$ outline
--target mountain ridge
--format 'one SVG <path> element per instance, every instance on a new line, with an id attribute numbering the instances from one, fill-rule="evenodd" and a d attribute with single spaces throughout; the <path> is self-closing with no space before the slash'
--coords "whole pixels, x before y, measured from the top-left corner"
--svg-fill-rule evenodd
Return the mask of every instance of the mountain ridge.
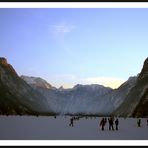
<path id="1" fill-rule="evenodd" d="M 11 65 L 9 64 L 8 63 L 6 59 L 2 57 L 1 59 L 0 57 L 0 91 L 0 114 L 31 114 L 46 113 L 50 110 L 47 105 L 46 99 L 38 92 L 37 92 L 31 87 L 25 81 L 21 79 Z"/>
<path id="2" fill-rule="evenodd" d="M 138 117 L 142 116 L 143 117 L 147 117 L 148 115 L 148 108 L 147 110 L 148 102 L 148 57 L 144 62 L 143 67 L 140 73 L 137 78 L 135 85 L 127 95 L 125 98 L 123 103 L 117 108 L 113 114 L 118 116 L 133 117 Z"/>
<path id="3" fill-rule="evenodd" d="M 144 62 L 141 72 L 136 76 L 129 77 L 129 79 L 118 87 L 117 89 L 113 89 L 109 87 L 104 87 L 103 85 L 95 84 L 81 85 L 83 84 L 77 84 L 72 88 L 68 89 L 60 88 L 56 88 L 49 83 L 45 80 L 39 77 L 27 76 L 18 76 L 14 68 L 8 63 L 6 58 L 2 57 L 0 60 L 0 114 L 62 114 L 88 114 L 109 115 L 127 117 L 144 117 L 148 116 L 148 81 L 148 57 Z"/>

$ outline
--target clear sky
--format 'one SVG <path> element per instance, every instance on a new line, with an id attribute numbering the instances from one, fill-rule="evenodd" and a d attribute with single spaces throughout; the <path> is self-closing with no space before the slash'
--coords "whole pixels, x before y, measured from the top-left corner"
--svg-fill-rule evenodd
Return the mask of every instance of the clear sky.
<path id="1" fill-rule="evenodd" d="M 59 87 L 62 85 L 66 88 L 71 87 L 79 83 L 86 84 L 100 84 L 114 88 L 118 87 L 122 83 L 127 80 L 131 76 L 135 76 L 141 71 L 144 61 L 148 55 L 148 9 L 138 8 L 129 9 L 127 8 L 118 9 L 110 8 L 73 8 L 68 9 L 60 8 L 39 8 L 30 9 L 28 8 L 17 9 L 11 8 L 4 9 L 0 8 L 0 57 L 6 57 L 9 63 L 12 64 L 19 75 L 24 75 L 40 77 L 46 80 L 54 86 Z"/>

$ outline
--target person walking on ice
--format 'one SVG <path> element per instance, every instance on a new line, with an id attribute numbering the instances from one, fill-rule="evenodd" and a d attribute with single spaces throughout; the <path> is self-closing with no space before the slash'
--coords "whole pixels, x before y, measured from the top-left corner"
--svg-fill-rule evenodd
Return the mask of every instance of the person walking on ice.
<path id="1" fill-rule="evenodd" d="M 114 130 L 113 123 L 113 118 L 112 117 L 108 119 L 109 123 L 109 130 L 112 130 L 110 129 Z"/>
<path id="2" fill-rule="evenodd" d="M 105 123 L 105 119 L 103 117 L 102 120 L 100 122 L 101 129 L 104 130 Z"/>
<path id="3" fill-rule="evenodd" d="M 115 120 L 116 130 L 118 130 L 119 121 L 118 118 Z"/>
<path id="4" fill-rule="evenodd" d="M 73 124 L 73 119 L 74 121 L 73 116 L 70 120 L 70 122 L 69 126 L 73 126 L 71 127 L 75 126 Z"/>
<path id="5" fill-rule="evenodd" d="M 138 127 L 141 127 L 141 119 L 138 119 L 137 123 Z"/>

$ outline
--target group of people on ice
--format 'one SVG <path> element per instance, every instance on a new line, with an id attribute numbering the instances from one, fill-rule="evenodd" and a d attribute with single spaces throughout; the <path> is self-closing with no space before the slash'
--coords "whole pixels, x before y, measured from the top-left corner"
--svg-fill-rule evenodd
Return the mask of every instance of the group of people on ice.
<path id="1" fill-rule="evenodd" d="M 110 117 L 108 118 L 109 130 L 114 130 L 114 122 L 115 124 L 115 129 L 118 130 L 119 121 L 117 117 L 115 121 L 113 117 Z M 105 117 L 106 118 L 102 118 L 100 122 L 101 129 L 104 130 L 104 128 L 107 122 L 107 118 Z M 141 127 L 141 120 L 139 117 L 137 120 L 137 126 L 140 127 Z M 148 117 L 147 119 L 147 127 L 148 125 Z"/>
<path id="2" fill-rule="evenodd" d="M 115 124 L 115 129 L 118 130 L 119 121 L 117 117 L 116 119 L 115 122 L 113 117 L 109 117 L 107 120 L 106 116 L 105 118 L 102 118 L 100 122 L 101 129 L 102 129 L 103 131 L 106 124 L 108 119 L 109 128 L 109 130 L 114 130 L 114 122 Z"/>
<path id="3" fill-rule="evenodd" d="M 102 130 L 106 129 L 104 128 L 107 123 L 108 120 L 109 130 L 118 130 L 119 120 L 117 117 L 116 119 L 113 117 L 107 117 L 109 118 L 103 117 L 100 122 L 100 126 Z M 73 128 L 74 124 L 74 120 L 80 120 L 78 119 L 83 118 L 81 117 L 77 116 L 79 117 L 74 117 L 70 118 L 70 121 L 69 126 L 72 126 Z M 139 119 L 141 118 L 137 119 L 137 126 L 140 127 L 141 127 L 141 119 Z M 148 125 L 148 117 L 146 121 L 147 121 L 147 127 Z"/>

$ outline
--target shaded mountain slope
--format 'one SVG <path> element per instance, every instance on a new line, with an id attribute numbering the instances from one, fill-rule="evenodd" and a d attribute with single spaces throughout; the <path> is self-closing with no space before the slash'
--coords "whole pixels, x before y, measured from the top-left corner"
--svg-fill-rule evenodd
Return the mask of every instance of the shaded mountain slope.
<path id="1" fill-rule="evenodd" d="M 144 117 L 148 116 L 148 98 L 148 58 L 147 58 L 144 63 L 143 67 L 138 77 L 135 85 L 128 94 L 125 98 L 123 103 L 119 106 L 113 114 L 119 116 L 123 116 L 128 117 L 126 116 L 132 117 L 130 116 L 139 117 Z"/>
<path id="2" fill-rule="evenodd" d="M 29 114 L 46 113 L 50 111 L 48 104 L 44 96 L 43 96 L 38 92 L 36 91 L 31 87 L 23 80 L 19 77 L 11 65 L 6 62 L 8 61 L 4 58 L 0 58 L 0 114 Z"/>

